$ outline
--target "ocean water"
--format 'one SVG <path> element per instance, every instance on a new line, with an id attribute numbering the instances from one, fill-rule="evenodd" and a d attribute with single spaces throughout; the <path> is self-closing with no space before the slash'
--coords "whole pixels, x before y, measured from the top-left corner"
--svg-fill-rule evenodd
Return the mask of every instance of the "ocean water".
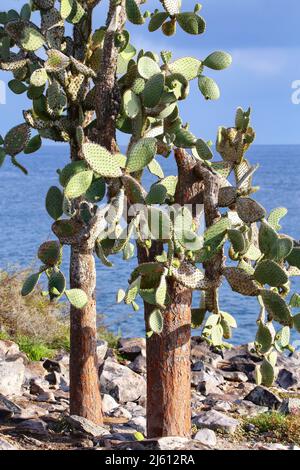
<path id="1" fill-rule="evenodd" d="M 20 161 L 29 169 L 29 176 L 25 176 L 7 161 L 0 170 L 0 231 L 1 235 L 0 252 L 0 270 L 9 266 L 34 267 L 39 265 L 36 255 L 38 245 L 51 237 L 51 220 L 44 208 L 45 196 L 50 185 L 58 184 L 56 170 L 63 167 L 68 161 L 68 147 L 63 145 L 45 146 L 36 154 L 20 156 Z M 262 187 L 255 197 L 269 210 L 279 206 L 285 206 L 290 211 L 283 221 L 283 231 L 300 240 L 300 220 L 299 216 L 300 196 L 299 176 L 300 172 L 300 146 L 253 146 L 248 153 L 248 159 L 253 163 L 260 163 L 260 167 L 254 178 L 254 184 Z M 108 268 L 97 262 L 97 302 L 99 315 L 103 315 L 106 326 L 115 332 L 120 331 L 125 336 L 144 335 L 143 311 L 134 312 L 127 305 L 115 305 L 115 296 L 118 288 L 126 288 L 129 276 L 136 263 L 135 258 L 126 263 L 119 257 L 112 257 L 114 268 Z M 233 292 L 225 285 L 221 292 L 221 308 L 235 316 L 239 327 L 235 332 L 233 342 L 239 343 L 253 340 L 256 329 L 255 323 L 258 313 L 257 299 L 245 298 Z M 176 174 L 174 161 L 171 156 L 168 160 L 159 158 L 166 174 Z M 66 274 L 68 269 L 68 249 L 65 249 L 63 267 Z M 197 306 L 199 297 L 195 293 L 193 305 Z M 151 180 L 150 175 L 145 184 L 149 184 Z"/>

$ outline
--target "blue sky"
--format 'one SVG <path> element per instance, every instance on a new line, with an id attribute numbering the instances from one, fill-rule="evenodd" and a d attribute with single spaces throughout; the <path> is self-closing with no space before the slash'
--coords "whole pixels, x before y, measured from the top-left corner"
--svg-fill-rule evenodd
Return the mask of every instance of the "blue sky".
<path id="1" fill-rule="evenodd" d="M 220 72 L 211 72 L 210 76 L 216 79 L 221 89 L 221 99 L 217 102 L 205 102 L 194 83 L 189 98 L 182 106 L 182 115 L 185 121 L 189 121 L 193 132 L 200 138 L 215 140 L 216 131 L 219 125 L 230 126 L 233 122 L 234 111 L 239 104 L 244 107 L 253 106 L 253 117 L 252 121 L 257 133 L 257 144 L 300 144 L 300 105 L 292 104 L 292 82 L 300 79 L 300 39 L 299 30 L 300 4 L 299 0 L 287 0 L 283 3 L 278 0 L 249 0 L 245 2 L 238 0 L 203 0 L 202 14 L 207 21 L 207 32 L 201 36 L 191 36 L 179 31 L 176 36 L 169 38 L 163 36 L 161 32 L 149 33 L 146 27 L 129 27 L 132 34 L 132 43 L 141 48 L 159 51 L 165 49 L 174 50 L 174 58 L 189 55 L 202 59 L 215 50 L 226 50 L 233 55 L 233 64 L 228 70 Z M 21 110 L 27 107 L 26 99 L 14 96 L 8 90 L 5 105 L 0 105 L 0 133 L 4 133 L 14 124 L 22 121 Z M 103 11 L 108 1 L 104 1 L 95 18 L 94 24 L 97 28 L 103 24 Z M 7 3 L 1 0 L 0 10 L 9 3 L 9 8 L 19 9 L 24 2 L 20 0 L 11 0 Z M 192 10 L 195 2 L 190 0 L 183 0 L 183 11 Z M 149 0 L 146 5 L 150 10 L 161 5 L 158 0 Z M 0 80 L 7 80 L 6 74 L 0 73 Z"/>

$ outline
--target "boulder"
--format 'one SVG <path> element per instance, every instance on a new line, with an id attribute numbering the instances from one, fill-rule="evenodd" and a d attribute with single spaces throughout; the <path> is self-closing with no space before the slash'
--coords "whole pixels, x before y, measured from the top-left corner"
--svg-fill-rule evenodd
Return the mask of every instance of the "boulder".
<path id="1" fill-rule="evenodd" d="M 239 421 L 222 413 L 218 411 L 212 410 L 202 412 L 197 416 L 193 419 L 193 423 L 199 428 L 207 428 L 215 431 L 219 431 L 230 434 L 234 433 L 239 425 Z"/>
<path id="2" fill-rule="evenodd" d="M 225 380 L 234 382 L 238 382 L 243 383 L 248 381 L 248 377 L 244 372 L 234 371 L 221 371 L 221 373 Z"/>
<path id="3" fill-rule="evenodd" d="M 107 341 L 103 340 L 98 340 L 97 343 L 97 354 L 98 362 L 101 363 L 102 363 L 106 356 L 108 348 L 108 344 Z"/>
<path id="4" fill-rule="evenodd" d="M 212 375 L 210 375 L 204 371 L 201 371 L 197 372 L 192 372 L 192 376 L 191 381 L 193 386 L 197 386 L 197 390 L 202 394 L 206 396 L 211 393 L 220 393 L 220 388 L 219 390 L 218 385 L 220 385 L 220 383 L 217 379 L 217 378 Z"/>
<path id="5" fill-rule="evenodd" d="M 278 376 L 276 381 L 279 386 L 287 390 L 291 388 L 297 387 L 300 383 L 299 376 L 299 371 L 295 369 L 288 369 L 284 368 L 279 371 Z"/>
<path id="6" fill-rule="evenodd" d="M 46 436 L 48 435 L 47 426 L 45 422 L 40 419 L 29 419 L 19 423 L 15 428 L 16 431 L 25 434 L 30 434 L 42 436 Z"/>
<path id="7" fill-rule="evenodd" d="M 136 401 L 141 397 L 146 395 L 146 382 L 144 378 L 131 370 L 131 369 L 109 359 L 104 362 L 104 366 L 100 377 L 101 389 L 103 393 L 107 393 L 111 395 L 120 403 L 125 403 L 129 401 Z"/>
<path id="8" fill-rule="evenodd" d="M 135 372 L 141 374 L 145 374 L 146 372 L 146 359 L 144 355 L 140 354 L 134 359 L 134 361 L 129 364 L 129 368 Z"/>
<path id="9" fill-rule="evenodd" d="M 141 338 L 140 337 L 136 338 L 121 338 L 119 341 L 119 345 L 118 343 L 120 353 L 124 355 L 129 359 L 133 361 L 137 356 L 143 353 L 145 355 L 146 346 L 146 342 L 145 338 Z"/>
<path id="10" fill-rule="evenodd" d="M 102 397 L 102 407 L 103 413 L 108 414 L 113 411 L 119 406 L 115 399 L 110 395 L 108 394 L 104 394 Z"/>
<path id="11" fill-rule="evenodd" d="M 201 443 L 210 447 L 215 447 L 217 443 L 217 440 L 215 432 L 213 430 L 205 428 L 203 428 L 198 431 L 194 437 L 195 440 Z"/>
<path id="12" fill-rule="evenodd" d="M 73 415 L 69 416 L 66 416 L 66 420 L 73 430 L 78 431 L 93 437 L 101 437 L 110 435 L 109 431 L 104 427 L 99 425 L 97 425 L 85 418 L 79 416 Z"/>
<path id="13" fill-rule="evenodd" d="M 5 359 L 6 359 L 10 356 L 14 356 L 20 353 L 19 346 L 15 343 L 13 341 L 7 340 L 0 340 L 0 360 Z"/>
<path id="14" fill-rule="evenodd" d="M 0 437 L 0 451 L 8 451 L 19 450 L 19 449 L 16 445 L 11 443 L 5 438 L 1 436 Z"/>
<path id="15" fill-rule="evenodd" d="M 22 358 L 19 358 L 14 361 L 0 361 L 0 393 L 6 396 L 21 395 L 22 393 L 21 391 L 24 380 L 25 374 L 25 367 Z"/>
<path id="16" fill-rule="evenodd" d="M 278 409 L 279 413 L 285 414 L 300 415 L 300 399 L 298 398 L 284 398 Z"/>
<path id="17" fill-rule="evenodd" d="M 146 434 L 147 429 L 146 418 L 142 416 L 138 416 L 138 417 L 133 418 L 126 424 L 129 426 L 136 430 L 136 431 L 142 433 L 143 435 L 147 435 Z"/>
<path id="18" fill-rule="evenodd" d="M 256 386 L 244 399 L 253 403 L 260 406 L 265 406 L 269 408 L 267 409 L 277 409 L 280 405 L 282 401 L 277 395 L 267 388 L 266 388 L 262 386 Z"/>

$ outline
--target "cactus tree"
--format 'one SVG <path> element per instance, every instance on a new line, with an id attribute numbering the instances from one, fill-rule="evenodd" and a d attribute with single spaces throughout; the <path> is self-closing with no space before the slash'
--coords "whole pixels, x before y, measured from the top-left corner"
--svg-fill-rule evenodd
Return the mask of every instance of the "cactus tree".
<path id="1" fill-rule="evenodd" d="M 46 209 L 54 221 L 52 229 L 57 240 L 44 242 L 39 248 L 38 256 L 42 264 L 39 271 L 26 280 L 21 294 L 29 295 L 44 272 L 47 278 L 50 298 L 54 301 L 66 295 L 71 304 L 71 412 L 101 423 L 102 418 L 95 352 L 96 324 L 94 252 L 109 269 L 113 266 L 109 256 L 122 252 L 125 260 L 134 256 L 136 243 L 138 263 L 132 274 L 127 289 L 118 291 L 118 300 L 138 310 L 136 299 L 139 294 L 144 303 L 147 338 L 147 401 L 148 437 L 190 434 L 190 349 L 191 327 L 202 328 L 202 338 L 219 350 L 230 347 L 227 342 L 236 323 L 234 316 L 220 309 L 218 289 L 225 278 L 233 290 L 244 296 L 257 296 L 259 308 L 258 330 L 254 345 L 261 360 L 256 372 L 258 382 L 270 386 L 276 377 L 276 353 L 289 347 L 290 327 L 300 330 L 299 315 L 292 316 L 291 309 L 300 305 L 298 294 L 292 295 L 289 306 L 286 299 L 290 291 L 289 278 L 300 274 L 300 249 L 292 238 L 280 233 L 279 219 L 287 212 L 282 208 L 276 209 L 267 217 L 266 211 L 250 195 L 258 189 L 251 185 L 255 168 L 244 156 L 256 136 L 250 125 L 250 111 L 237 110 L 234 128 L 219 128 L 216 149 L 223 159 L 214 161 L 211 144 L 194 135 L 180 117 L 180 102 L 188 98 L 191 81 L 196 80 L 204 100 L 217 100 L 220 95 L 219 87 L 209 76 L 209 69 L 222 70 L 231 65 L 231 55 L 222 51 L 213 52 L 207 57 L 184 57 L 174 60 L 170 51 L 161 51 L 160 56 L 152 51 L 137 50 L 131 43 L 126 24 L 143 25 L 147 20 L 150 33 L 160 29 L 165 36 L 172 36 L 179 27 L 188 34 L 197 36 L 204 33 L 207 24 L 199 13 L 201 6 L 197 3 L 192 11 L 183 11 L 180 0 L 160 0 L 154 13 L 144 12 L 143 0 L 110 0 L 105 26 L 92 31 L 92 19 L 100 0 L 34 0 L 19 12 L 11 11 L 0 14 L 0 70 L 13 72 L 14 77 L 8 86 L 16 93 L 27 92 L 33 106 L 23 113 L 25 122 L 14 128 L 2 139 L 1 158 L 10 157 L 13 164 L 23 168 L 15 157 L 20 153 L 38 150 L 42 138 L 69 143 L 71 161 L 59 173 L 59 186 L 50 187 L 46 200 Z M 60 268 L 63 245 L 71 245 L 70 289 Z M 158 160 L 174 155 L 177 166 L 177 175 L 165 175 Z M 121 154 L 116 137 L 117 130 L 130 136 L 127 151 Z M 149 171 L 158 179 L 148 191 L 143 186 L 143 174 Z M 192 309 L 192 294 L 201 290 L 200 308 Z M 31 10 L 38 10 L 41 18 L 39 26 L 31 22 Z M 72 37 L 65 32 L 66 23 L 74 24 Z M 204 209 L 205 231 L 200 232 L 202 220 L 199 207 Z M 108 204 L 103 208 L 97 205 L 106 195 Z M 227 252 L 233 263 L 225 265 Z M 125 229 L 120 226 L 123 215 L 126 221 Z M 30 138 L 32 128 L 38 135 Z"/>

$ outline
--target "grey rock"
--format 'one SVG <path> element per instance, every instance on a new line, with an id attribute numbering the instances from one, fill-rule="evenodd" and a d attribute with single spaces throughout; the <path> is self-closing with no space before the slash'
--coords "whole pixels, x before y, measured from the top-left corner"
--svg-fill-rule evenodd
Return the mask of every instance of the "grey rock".
<path id="1" fill-rule="evenodd" d="M 139 354 L 134 360 L 134 361 L 129 364 L 129 368 L 135 372 L 141 374 L 145 374 L 146 372 L 146 357 L 141 354 Z"/>
<path id="2" fill-rule="evenodd" d="M 248 377 L 245 373 L 237 371 L 221 371 L 221 373 L 225 380 L 229 381 L 238 382 L 242 382 L 240 383 L 246 382 L 248 381 Z"/>
<path id="3" fill-rule="evenodd" d="M 206 396 L 207 395 L 211 393 L 219 393 L 220 389 L 218 388 L 219 382 L 214 376 L 210 375 L 204 371 L 199 371 L 201 372 L 192 372 L 192 377 L 191 381 L 193 386 L 197 386 L 197 390 L 202 394 Z"/>
<path id="4" fill-rule="evenodd" d="M 205 445 L 212 447 L 215 447 L 217 443 L 217 440 L 215 432 L 213 430 L 205 428 L 203 428 L 198 431 L 194 437 L 194 439 Z"/>
<path id="5" fill-rule="evenodd" d="M 298 446 L 294 445 L 285 445 L 278 443 L 269 443 L 271 444 L 263 443 L 257 443 L 254 448 L 259 450 L 272 451 L 283 451 L 300 450 L 300 449 Z"/>
<path id="6" fill-rule="evenodd" d="M 124 407 L 125 408 L 130 412 L 133 417 L 142 416 L 146 416 L 146 408 L 134 402 L 129 402 L 125 404 Z"/>
<path id="7" fill-rule="evenodd" d="M 282 401 L 277 395 L 267 388 L 261 386 L 257 386 L 243 399 L 250 401 L 255 404 L 261 406 L 265 406 L 269 408 L 270 409 L 277 409 L 280 405 Z"/>
<path id="8" fill-rule="evenodd" d="M 101 363 L 105 359 L 107 352 L 108 348 L 108 344 L 107 341 L 103 340 L 98 340 L 97 343 L 97 352 L 98 362 Z"/>
<path id="9" fill-rule="evenodd" d="M 129 426 L 133 428 L 138 432 L 140 432 L 144 435 L 146 434 L 147 426 L 146 422 L 146 418 L 142 416 L 138 416 L 130 420 L 127 424 Z"/>
<path id="10" fill-rule="evenodd" d="M 255 404 L 250 401 L 246 400 L 236 400 L 235 402 L 236 406 L 236 410 L 235 410 L 240 416 L 253 417 L 258 416 L 256 415 L 262 414 L 268 412 L 269 408 L 265 406 L 260 406 Z"/>
<path id="11" fill-rule="evenodd" d="M 22 408 L 18 405 L 12 401 L 10 400 L 2 394 L 0 394 L 0 408 L 2 409 L 6 409 L 10 411 L 11 411 L 12 414 L 20 414 L 22 410 Z"/>
<path id="12" fill-rule="evenodd" d="M 119 406 L 115 399 L 110 395 L 108 394 L 104 394 L 102 398 L 102 409 L 105 414 L 107 414 L 115 410 Z"/>
<path id="13" fill-rule="evenodd" d="M 16 446 L 12 444 L 8 441 L 2 437 L 0 437 L 0 451 L 9 451 L 18 450 L 20 449 Z"/>
<path id="14" fill-rule="evenodd" d="M 215 406 L 214 404 L 214 409 L 221 412 L 227 412 L 232 410 L 233 404 L 231 402 L 225 401 L 219 400 L 221 401 L 216 401 Z"/>
<path id="15" fill-rule="evenodd" d="M 195 418 L 193 419 L 193 423 L 199 428 L 207 428 L 216 431 L 221 431 L 230 434 L 234 433 L 236 429 L 239 425 L 239 421 L 224 414 L 214 410 L 210 410 L 201 413 Z"/>
<path id="16" fill-rule="evenodd" d="M 300 399 L 298 398 L 284 398 L 278 409 L 279 413 L 285 414 L 300 415 Z"/>
<path id="17" fill-rule="evenodd" d="M 50 402 L 55 403 L 55 396 L 53 392 L 52 391 L 48 391 L 40 394 L 36 397 L 36 401 L 41 402 Z"/>
<path id="18" fill-rule="evenodd" d="M 146 395 L 146 383 L 145 379 L 128 368 L 115 362 L 108 358 L 105 362 L 100 378 L 101 388 L 102 392 L 110 394 L 120 403 L 125 403 L 129 401 L 136 401 L 141 397 Z"/>
<path id="19" fill-rule="evenodd" d="M 34 395 L 38 395 L 47 393 L 49 390 L 49 382 L 43 378 L 34 378 L 30 380 L 30 393 Z"/>
<path id="20" fill-rule="evenodd" d="M 40 378 L 44 377 L 46 371 L 45 370 L 41 361 L 33 361 L 26 364 L 25 369 L 25 381 L 24 379 L 25 384 L 29 386 L 31 380 L 36 378 Z"/>
<path id="21" fill-rule="evenodd" d="M 139 355 L 141 354 L 145 354 L 146 345 L 146 341 L 145 338 L 141 338 L 137 337 L 139 338 L 121 338 L 119 341 L 119 351 L 127 357 L 128 359 L 133 360 Z"/>
<path id="22" fill-rule="evenodd" d="M 278 376 L 276 381 L 280 387 L 281 387 L 287 390 L 288 389 L 294 387 L 299 384 L 299 372 L 296 370 L 288 369 L 284 368 L 279 371 Z"/>
<path id="23" fill-rule="evenodd" d="M 97 425 L 85 418 L 79 416 L 73 415 L 69 416 L 66 416 L 66 420 L 72 428 L 73 430 L 78 431 L 93 437 L 100 437 L 105 436 L 110 434 L 108 430 L 104 427 Z"/>
<path id="24" fill-rule="evenodd" d="M 14 356 L 20 353 L 19 346 L 15 343 L 13 341 L 7 340 L 0 340 L 0 359 L 6 359 L 10 356 Z"/>
<path id="25" fill-rule="evenodd" d="M 196 361 L 192 366 L 192 371 L 204 371 L 205 369 L 205 365 L 203 361 Z"/>
<path id="26" fill-rule="evenodd" d="M 132 418 L 132 414 L 126 408 L 122 406 L 120 406 L 112 412 L 112 415 L 117 418 L 123 418 L 129 420 Z"/>
<path id="27" fill-rule="evenodd" d="M 30 434 L 42 436 L 46 436 L 48 435 L 47 426 L 45 422 L 40 419 L 29 419 L 19 423 L 15 428 L 17 432 L 20 432 L 26 434 Z"/>
<path id="28" fill-rule="evenodd" d="M 14 361 L 0 361 L 0 393 L 6 396 L 21 395 L 22 391 L 22 386 L 24 381 L 25 373 L 25 368 L 22 357 Z"/>

